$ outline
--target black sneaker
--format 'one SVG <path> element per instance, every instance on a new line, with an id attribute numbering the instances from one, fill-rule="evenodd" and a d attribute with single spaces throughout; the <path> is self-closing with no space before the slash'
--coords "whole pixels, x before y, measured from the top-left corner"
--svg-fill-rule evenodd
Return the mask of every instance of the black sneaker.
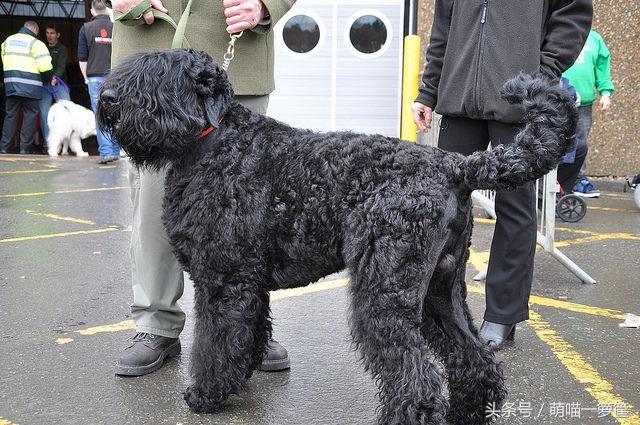
<path id="1" fill-rule="evenodd" d="M 115 374 L 125 376 L 139 376 L 151 373 L 161 368 L 165 360 L 180 353 L 181 349 L 181 345 L 178 338 L 170 338 L 148 333 L 138 332 L 132 339 L 132 344 L 124 350 L 117 362 Z"/>
<path id="2" fill-rule="evenodd" d="M 267 351 L 259 368 L 262 371 L 282 371 L 290 368 L 290 362 L 287 351 L 284 347 L 272 338 L 268 343 Z"/>
<path id="3" fill-rule="evenodd" d="M 96 163 L 103 165 L 119 160 L 119 156 L 103 156 L 105 157 L 100 157 L 99 161 Z"/>

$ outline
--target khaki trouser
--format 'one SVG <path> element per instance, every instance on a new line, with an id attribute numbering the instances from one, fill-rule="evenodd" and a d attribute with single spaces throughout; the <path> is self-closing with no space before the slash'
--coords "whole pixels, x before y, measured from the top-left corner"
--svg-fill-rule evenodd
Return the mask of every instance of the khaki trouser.
<path id="1" fill-rule="evenodd" d="M 162 223 L 162 205 L 164 194 L 165 170 L 157 173 L 137 169 L 131 165 L 129 173 L 133 206 L 133 217 L 131 247 L 133 300 L 131 311 L 138 332 L 145 332 L 176 339 L 184 328 L 185 314 L 177 303 L 182 295 L 184 286 L 184 274 L 172 251 L 166 232 Z M 269 97 L 268 96 L 237 96 L 236 100 L 253 111 L 262 114 L 266 113 Z"/>

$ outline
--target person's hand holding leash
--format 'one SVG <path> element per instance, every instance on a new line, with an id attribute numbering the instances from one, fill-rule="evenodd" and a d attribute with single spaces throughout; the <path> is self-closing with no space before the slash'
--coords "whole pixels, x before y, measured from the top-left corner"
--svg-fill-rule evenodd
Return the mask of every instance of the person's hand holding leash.
<path id="1" fill-rule="evenodd" d="M 424 104 L 417 102 L 413 102 L 412 108 L 414 120 L 420 132 L 425 132 L 431 128 L 432 118 L 432 109 Z"/>
<path id="2" fill-rule="evenodd" d="M 112 0 L 113 10 L 123 13 L 129 12 L 133 7 L 137 6 L 140 2 L 140 0 Z M 162 4 L 161 0 L 148 0 L 152 7 L 162 12 L 167 13 L 168 11 Z M 144 20 L 147 25 L 153 24 L 154 20 L 153 12 L 149 11 L 143 15 Z"/>
<path id="3" fill-rule="evenodd" d="M 227 32 L 231 34 L 240 32 L 244 30 L 249 30 L 255 28 L 262 19 L 264 19 L 267 14 L 267 10 L 263 3 L 259 0 L 223 0 L 224 11 L 226 18 Z"/>

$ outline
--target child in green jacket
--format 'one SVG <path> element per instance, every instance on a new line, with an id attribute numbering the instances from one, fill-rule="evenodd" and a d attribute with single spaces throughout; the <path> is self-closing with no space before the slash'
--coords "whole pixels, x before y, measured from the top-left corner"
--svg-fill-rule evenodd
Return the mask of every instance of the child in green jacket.
<path id="1" fill-rule="evenodd" d="M 575 88 L 580 98 L 579 115 L 579 121 L 577 131 L 576 143 L 579 148 L 588 149 L 587 144 L 588 135 L 592 124 L 592 105 L 595 101 L 598 93 L 600 94 L 600 105 L 602 110 L 606 110 L 610 107 L 611 97 L 614 91 L 614 87 L 610 73 L 610 53 L 601 36 L 595 31 L 591 30 L 584 46 L 576 61 L 563 75 Z M 586 160 L 582 167 L 574 193 L 584 197 L 597 197 L 601 194 L 586 177 Z"/>

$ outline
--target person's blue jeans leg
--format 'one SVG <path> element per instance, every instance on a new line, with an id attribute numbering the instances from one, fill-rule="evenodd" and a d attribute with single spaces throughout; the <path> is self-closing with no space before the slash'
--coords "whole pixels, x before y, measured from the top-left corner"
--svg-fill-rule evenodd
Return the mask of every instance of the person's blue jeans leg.
<path id="1" fill-rule="evenodd" d="M 40 123 L 44 140 L 43 141 L 43 146 L 45 153 L 47 150 L 47 143 L 49 130 L 47 120 L 48 115 L 53 99 L 46 87 L 42 87 L 42 94 L 39 105 Z"/>
<path id="2" fill-rule="evenodd" d="M 119 146 L 112 140 L 110 135 L 103 132 L 97 126 L 97 138 L 100 158 L 103 158 L 111 156 L 119 156 Z M 88 77 L 88 87 L 91 100 L 91 105 L 92 109 L 96 114 L 99 92 L 100 88 L 106 77 Z"/>

